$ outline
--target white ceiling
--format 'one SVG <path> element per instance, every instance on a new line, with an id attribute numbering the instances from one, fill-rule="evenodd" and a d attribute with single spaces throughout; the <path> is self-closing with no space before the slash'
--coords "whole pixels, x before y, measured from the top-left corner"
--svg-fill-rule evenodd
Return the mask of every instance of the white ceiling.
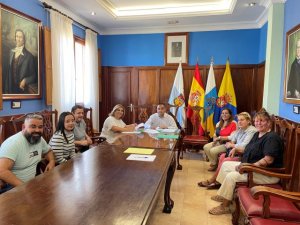
<path id="1" fill-rule="evenodd" d="M 39 0 L 45 2 L 60 11 L 82 24 L 91 28 L 102 34 L 130 34 L 153 33 L 182 32 L 236 29 L 243 29 L 260 28 L 267 20 L 268 10 L 272 3 L 276 3 L 285 2 L 285 0 L 150 0 L 57 0 Z M 249 3 L 256 3 L 253 7 L 249 7 Z M 90 14 L 95 11 L 95 15 Z"/>

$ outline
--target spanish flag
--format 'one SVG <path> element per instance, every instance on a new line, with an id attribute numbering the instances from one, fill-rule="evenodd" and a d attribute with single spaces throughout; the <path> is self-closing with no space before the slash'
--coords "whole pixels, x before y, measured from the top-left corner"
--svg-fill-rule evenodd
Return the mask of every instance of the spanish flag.
<path id="1" fill-rule="evenodd" d="M 204 118 L 204 109 L 200 109 L 204 107 L 204 99 L 205 95 L 204 88 L 199 69 L 198 63 L 197 62 L 195 69 L 191 87 L 188 101 L 187 118 L 189 118 L 193 124 L 196 123 L 200 123 L 198 133 L 200 135 L 204 135 L 204 122 L 203 124 Z M 193 115 L 193 108 L 198 106 L 199 108 L 199 116 L 197 115 Z M 200 117 L 201 121 L 198 121 Z"/>
<path id="2" fill-rule="evenodd" d="M 237 114 L 237 109 L 236 98 L 230 70 L 229 59 L 228 61 L 227 59 L 225 72 L 222 80 L 220 88 L 218 93 L 218 97 L 216 103 L 216 110 L 214 116 L 215 125 L 220 119 L 221 111 L 225 108 L 231 109 L 233 116 Z"/>

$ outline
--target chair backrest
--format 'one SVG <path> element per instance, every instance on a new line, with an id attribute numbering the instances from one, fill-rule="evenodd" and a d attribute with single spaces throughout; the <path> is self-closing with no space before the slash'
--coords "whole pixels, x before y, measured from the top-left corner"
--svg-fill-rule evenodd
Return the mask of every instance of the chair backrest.
<path id="1" fill-rule="evenodd" d="M 294 138 L 295 136 L 294 143 L 295 143 L 293 147 L 294 147 L 294 154 L 292 162 L 293 166 L 291 170 L 292 178 L 289 188 L 287 190 L 300 192 L 300 126 L 299 126 L 295 129 L 295 133 Z"/>
<path id="2" fill-rule="evenodd" d="M 22 126 L 24 123 L 26 116 L 27 115 L 23 115 L 16 117 L 17 116 L 12 116 L 10 120 L 12 122 L 14 131 L 15 134 L 21 131 L 22 131 Z"/>
<path id="3" fill-rule="evenodd" d="M 4 142 L 5 138 L 5 129 L 4 128 L 6 121 L 2 119 L 0 119 L 0 147 L 3 142 Z"/>
<path id="4" fill-rule="evenodd" d="M 84 116 L 83 118 L 86 124 L 86 132 L 88 136 L 92 137 L 93 135 L 94 130 L 93 129 L 92 113 L 92 109 L 91 107 L 89 108 L 84 108 Z"/>
<path id="5" fill-rule="evenodd" d="M 286 169 L 286 171 L 288 174 L 291 170 L 293 166 L 291 162 L 295 154 L 295 150 L 293 144 L 294 143 L 293 138 L 295 138 L 294 133 L 295 128 L 294 124 L 287 121 L 288 120 L 282 119 L 284 120 L 280 120 L 279 125 L 279 131 L 278 131 L 280 136 L 283 140 L 284 144 L 284 165 Z M 277 123 L 277 120 L 275 120 L 276 122 L 274 123 Z M 275 128 L 277 126 L 276 124 Z"/>
<path id="6" fill-rule="evenodd" d="M 190 120 L 192 125 L 192 135 L 199 135 L 199 131 L 201 120 L 200 111 L 203 110 L 204 110 L 204 108 L 199 106 L 193 106 L 189 108 L 193 109 L 192 110 L 192 116 Z M 188 111 L 188 108 L 187 109 Z"/>
<path id="7" fill-rule="evenodd" d="M 43 137 L 48 144 L 50 140 L 53 135 L 54 131 L 55 132 L 58 120 L 58 114 L 57 110 L 52 111 L 46 110 L 44 110 L 37 113 L 43 116 Z"/>
<path id="8" fill-rule="evenodd" d="M 156 109 L 155 105 L 133 105 L 131 106 L 132 110 L 131 111 L 132 123 L 145 123 L 148 119 L 151 114 L 156 112 Z M 153 112 L 154 107 L 155 109 Z"/>
<path id="9" fill-rule="evenodd" d="M 58 115 L 57 110 L 52 111 L 44 110 L 45 111 L 37 112 L 35 113 L 38 114 L 42 116 L 43 118 L 43 135 L 42 135 L 46 142 L 48 143 L 53 135 L 54 131 L 55 131 L 55 127 L 57 124 Z M 27 115 L 27 114 L 16 117 L 13 116 L 11 119 L 13 125 L 14 131 L 14 133 L 17 133 L 21 131 L 22 130 L 22 126 L 24 122 Z"/>

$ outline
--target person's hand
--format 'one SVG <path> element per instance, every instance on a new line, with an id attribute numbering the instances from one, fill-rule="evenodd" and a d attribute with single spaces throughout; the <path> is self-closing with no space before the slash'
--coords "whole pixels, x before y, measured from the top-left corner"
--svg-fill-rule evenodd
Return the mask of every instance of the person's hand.
<path id="1" fill-rule="evenodd" d="M 235 167 L 235 169 L 238 173 L 242 165 L 242 163 L 241 163 Z"/>
<path id="2" fill-rule="evenodd" d="M 126 131 L 134 131 L 136 126 L 136 124 L 132 124 L 128 125 L 124 128 L 126 128 Z"/>
<path id="3" fill-rule="evenodd" d="M 80 145 L 84 146 L 88 146 L 89 144 L 88 145 L 88 140 L 82 140 L 80 144 Z"/>
<path id="4" fill-rule="evenodd" d="M 93 142 L 91 138 L 89 137 L 87 137 L 86 142 L 87 140 L 87 145 L 91 145 Z"/>
<path id="5" fill-rule="evenodd" d="M 225 146 L 228 150 L 230 148 L 234 148 L 234 144 L 231 143 L 231 142 L 227 142 L 226 141 Z"/>
<path id="6" fill-rule="evenodd" d="M 25 77 L 20 83 L 19 88 L 23 90 L 24 91 L 26 84 L 26 82 Z"/>
<path id="7" fill-rule="evenodd" d="M 167 129 L 169 127 L 167 126 L 163 124 L 164 125 L 160 125 L 160 128 L 163 129 Z"/>
<path id="8" fill-rule="evenodd" d="M 0 180 L 0 189 L 2 189 L 4 187 L 5 183 L 4 181 Z"/>
<path id="9" fill-rule="evenodd" d="M 45 172 L 52 170 L 55 166 L 55 162 L 56 161 L 53 160 L 49 161 L 49 162 L 46 167 L 45 170 Z"/>
<path id="10" fill-rule="evenodd" d="M 229 153 L 229 157 L 233 158 L 235 155 L 236 151 L 235 147 L 234 149 L 233 147 Z"/>

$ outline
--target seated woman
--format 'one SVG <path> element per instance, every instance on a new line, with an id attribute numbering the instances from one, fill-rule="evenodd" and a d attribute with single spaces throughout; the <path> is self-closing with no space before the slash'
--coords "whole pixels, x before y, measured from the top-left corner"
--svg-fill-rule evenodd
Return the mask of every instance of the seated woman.
<path id="1" fill-rule="evenodd" d="M 223 152 L 226 152 L 226 148 L 224 144 L 222 144 L 222 142 L 227 141 L 229 135 L 230 137 L 231 133 L 237 129 L 236 123 L 233 119 L 232 111 L 226 108 L 222 110 L 221 117 L 220 121 L 216 124 L 216 130 L 213 138 L 213 142 L 207 144 L 203 146 L 204 151 L 208 158 L 210 162 L 210 167 L 207 171 L 215 171 L 217 168 L 218 155 Z"/>
<path id="2" fill-rule="evenodd" d="M 244 163 L 251 163 L 257 166 L 279 168 L 283 166 L 283 141 L 276 133 L 270 130 L 271 126 L 271 116 L 263 109 L 255 115 L 255 126 L 258 132 L 257 131 L 245 149 L 241 162 Z M 222 203 L 222 204 L 210 210 L 209 213 L 215 215 L 230 213 L 229 207 L 230 203 L 233 198 L 233 193 L 237 182 L 247 182 L 247 174 L 241 174 L 238 172 L 241 164 L 240 162 L 235 162 L 227 161 L 229 162 L 224 162 L 218 175 L 216 180 L 222 184 L 216 195 L 211 199 Z M 254 183 L 261 184 L 274 184 L 278 182 L 280 178 L 266 176 L 258 173 L 253 173 Z"/>
<path id="3" fill-rule="evenodd" d="M 53 135 L 49 143 L 52 149 L 55 156 L 55 160 L 57 164 L 60 164 L 67 161 L 67 160 L 72 158 L 76 156 L 75 150 L 74 135 L 73 131 L 74 127 L 74 123 L 75 119 L 73 114 L 70 112 L 64 112 L 60 114 L 56 132 Z"/>
<path id="4" fill-rule="evenodd" d="M 110 139 L 111 140 L 115 138 L 116 133 L 123 132 L 134 131 L 136 124 L 132 124 L 128 125 L 125 124 L 122 119 L 124 118 L 125 114 L 125 108 L 121 104 L 117 104 L 113 109 L 109 115 L 109 116 L 104 122 L 102 130 L 100 137 L 105 137 L 107 140 L 107 142 L 111 143 Z"/>
<path id="5" fill-rule="evenodd" d="M 216 180 L 218 174 L 223 162 L 228 161 L 240 161 L 240 157 L 243 153 L 246 145 L 249 143 L 253 136 L 256 132 L 257 131 L 255 127 L 251 125 L 251 117 L 248 112 L 243 112 L 237 115 L 238 119 L 238 130 L 232 133 L 228 138 L 230 141 L 225 144 L 227 151 L 226 153 L 222 153 L 220 157 L 219 156 L 219 161 L 217 170 L 214 174 L 209 180 L 200 182 L 197 184 L 201 187 L 207 187 L 207 189 L 216 189 L 220 187 L 220 185 Z"/>

